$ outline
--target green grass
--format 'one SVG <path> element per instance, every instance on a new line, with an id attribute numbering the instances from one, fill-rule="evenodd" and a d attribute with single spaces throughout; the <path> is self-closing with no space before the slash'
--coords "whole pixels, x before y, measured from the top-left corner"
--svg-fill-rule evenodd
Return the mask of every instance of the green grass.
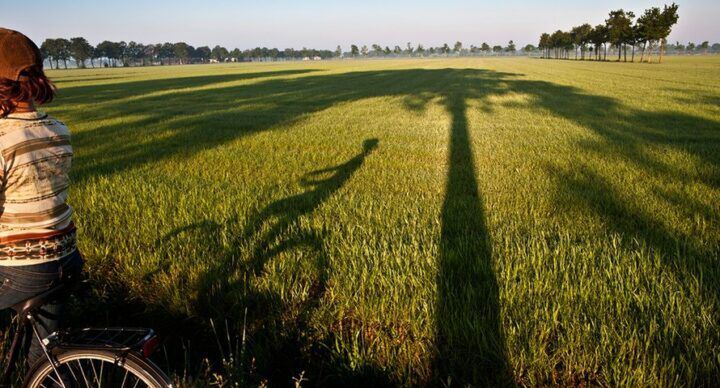
<path id="1" fill-rule="evenodd" d="M 71 204 L 75 207 L 81 246 L 101 299 L 87 309 L 100 320 L 148 323 L 159 327 L 173 345 L 182 341 L 190 358 L 218 353 L 207 319 L 227 320 L 236 360 L 223 373 L 253 384 L 265 379 L 282 386 L 305 370 L 311 385 L 356 381 L 396 384 L 577 384 L 584 381 L 612 385 L 685 386 L 716 383 L 720 377 L 720 85 L 720 57 L 669 58 L 661 65 L 510 59 L 459 59 L 249 64 L 57 71 L 49 72 L 60 88 L 59 97 L 47 110 L 71 126 L 75 151 Z M 249 338 L 242 352 L 235 343 L 244 327 Z M 187 366 L 171 357 L 171 369 L 181 371 Z"/>

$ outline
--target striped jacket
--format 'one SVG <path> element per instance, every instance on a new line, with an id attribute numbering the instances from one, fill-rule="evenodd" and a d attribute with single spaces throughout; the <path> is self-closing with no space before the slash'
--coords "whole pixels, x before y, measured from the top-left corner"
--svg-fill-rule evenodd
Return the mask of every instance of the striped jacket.
<path id="1" fill-rule="evenodd" d="M 13 113 L 0 121 L 0 172 L 2 176 L 0 191 L 0 265 L 31 265 L 57 260 L 75 251 L 75 231 L 72 221 L 72 208 L 66 203 L 69 184 L 69 172 L 73 155 L 68 128 L 61 122 L 41 112 Z"/>

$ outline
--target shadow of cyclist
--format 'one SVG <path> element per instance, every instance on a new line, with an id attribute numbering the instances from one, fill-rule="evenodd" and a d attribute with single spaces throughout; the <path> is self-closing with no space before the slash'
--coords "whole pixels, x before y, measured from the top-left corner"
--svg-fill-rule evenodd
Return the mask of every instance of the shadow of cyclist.
<path id="1" fill-rule="evenodd" d="M 275 357 L 262 366 L 269 372 L 265 376 L 284 378 L 299 369 L 298 360 L 308 358 L 299 353 L 313 343 L 309 339 L 305 345 L 302 339 L 309 331 L 309 320 L 325 294 L 328 275 L 329 258 L 325 247 L 323 233 L 303 225 L 302 219 L 317 209 L 347 183 L 368 157 L 379 145 L 378 139 L 373 138 L 364 140 L 362 151 L 339 165 L 309 172 L 302 177 L 300 182 L 306 191 L 273 202 L 249 218 L 242 227 L 236 218 L 222 224 L 206 220 L 174 230 L 159 240 L 164 242 L 186 233 L 198 233 L 208 236 L 217 236 L 219 231 L 226 228 L 230 230 L 238 229 L 244 231 L 226 246 L 221 255 L 198 279 L 200 301 L 199 305 L 205 306 L 207 316 L 224 316 L 242 311 L 247 307 L 250 320 L 257 319 L 259 324 L 255 327 L 252 321 L 249 325 L 271 333 L 267 336 L 255 336 L 257 346 L 274 350 Z M 293 305 L 292 314 L 283 308 L 280 295 L 256 288 L 257 279 L 263 278 L 267 263 L 283 253 L 292 250 L 304 250 L 303 257 L 311 257 L 313 262 L 300 264 L 311 266 L 312 279 L 308 279 L 307 292 L 300 304 Z M 272 325 L 282 320 L 284 338 L 278 338 L 280 330 L 273 330 Z M 249 246 L 249 253 L 240 251 Z M 262 341 L 266 337 L 273 340 Z"/>

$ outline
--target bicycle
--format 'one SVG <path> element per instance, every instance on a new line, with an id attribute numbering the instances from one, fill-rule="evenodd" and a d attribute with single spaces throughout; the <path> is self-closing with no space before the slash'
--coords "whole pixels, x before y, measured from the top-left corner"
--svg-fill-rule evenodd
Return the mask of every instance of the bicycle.
<path id="1" fill-rule="evenodd" d="M 5 386 L 10 380 L 26 330 L 31 329 L 32 335 L 40 341 L 43 355 L 30 369 L 23 382 L 23 387 L 32 388 L 42 388 L 59 387 L 65 388 L 86 387 L 128 387 L 173 388 L 172 384 L 164 372 L 148 358 L 158 345 L 159 341 L 153 330 L 145 328 L 112 327 L 104 328 L 87 328 L 70 331 L 55 331 L 45 338 L 41 338 L 39 328 L 42 322 L 37 319 L 40 307 L 46 303 L 69 295 L 78 281 L 73 281 L 60 284 L 39 295 L 24 301 L 12 307 L 17 313 L 17 327 L 9 350 L 5 358 L 6 364 L 0 380 L 0 386 Z"/>

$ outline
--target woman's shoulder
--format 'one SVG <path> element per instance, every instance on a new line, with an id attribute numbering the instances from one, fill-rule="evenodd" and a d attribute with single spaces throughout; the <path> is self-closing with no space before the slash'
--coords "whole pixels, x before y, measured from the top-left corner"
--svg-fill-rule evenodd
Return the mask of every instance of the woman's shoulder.
<path id="1" fill-rule="evenodd" d="M 29 139 L 34 138 L 63 135 L 69 135 L 69 130 L 63 122 L 43 112 L 32 112 L 14 113 L 0 119 L 0 146 L 6 146 Z"/>

